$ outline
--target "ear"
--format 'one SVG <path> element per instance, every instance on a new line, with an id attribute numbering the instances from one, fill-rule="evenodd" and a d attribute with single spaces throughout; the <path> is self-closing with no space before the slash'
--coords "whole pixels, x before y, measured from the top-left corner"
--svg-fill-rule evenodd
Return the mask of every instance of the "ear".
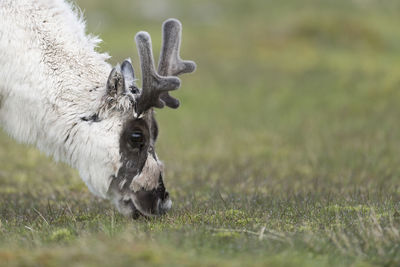
<path id="1" fill-rule="evenodd" d="M 136 88 L 135 83 L 135 76 L 133 67 L 130 59 L 125 59 L 121 66 L 122 77 L 123 76 L 125 83 L 125 88 L 128 89 L 128 88 L 132 90 L 132 89 Z"/>
<path id="2" fill-rule="evenodd" d="M 119 95 L 123 93 L 125 89 L 124 88 L 124 78 L 121 72 L 121 68 L 119 64 L 117 66 L 113 68 L 108 78 L 107 85 L 107 94 L 110 95 Z"/>

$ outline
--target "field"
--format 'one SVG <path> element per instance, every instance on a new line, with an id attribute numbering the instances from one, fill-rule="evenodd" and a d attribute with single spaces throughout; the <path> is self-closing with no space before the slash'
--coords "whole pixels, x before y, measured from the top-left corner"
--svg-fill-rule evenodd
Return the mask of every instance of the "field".
<path id="1" fill-rule="evenodd" d="M 104 41 L 98 50 L 110 52 L 112 65 L 130 56 L 139 71 L 138 58 L 133 38 L 137 31 L 146 30 L 152 35 L 155 54 L 157 59 L 161 38 L 160 27 L 163 20 L 169 17 L 179 18 L 183 24 L 182 58 L 195 60 L 199 66 L 196 74 L 182 76 L 183 87 L 173 94 L 181 99 L 182 105 L 178 110 L 164 109 L 157 112 L 160 129 L 157 151 L 166 166 L 165 182 L 174 202 L 172 210 L 164 217 L 133 221 L 118 214 L 109 202 L 93 197 L 74 170 L 45 156 L 33 147 L 17 144 L 4 133 L 0 133 L 0 266 L 285 266 L 400 266 L 400 2 L 395 0 L 320 0 L 288 1 L 237 0 L 233 1 L 157 0 L 137 1 L 77 0 L 88 21 L 88 31 L 100 36 Z"/>

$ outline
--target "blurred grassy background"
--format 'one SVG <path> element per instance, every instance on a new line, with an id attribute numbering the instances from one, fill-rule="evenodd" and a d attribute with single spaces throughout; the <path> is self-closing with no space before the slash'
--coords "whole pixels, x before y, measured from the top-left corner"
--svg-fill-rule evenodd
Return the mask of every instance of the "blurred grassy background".
<path id="1" fill-rule="evenodd" d="M 400 2 L 393 0 L 335 0 L 276 1 L 246 0 L 227 1 L 161 0 L 134 1 L 78 0 L 78 4 L 87 18 L 89 32 L 100 36 L 104 41 L 98 50 L 110 52 L 112 65 L 130 56 L 139 71 L 138 58 L 133 39 L 136 31 L 145 30 L 152 35 L 154 52 L 157 59 L 161 40 L 160 24 L 169 17 L 178 18 L 183 24 L 182 58 L 195 60 L 199 66 L 195 74 L 182 76 L 183 87 L 173 94 L 183 102 L 178 110 L 163 109 L 156 112 L 160 128 L 157 152 L 166 165 L 166 185 L 174 200 L 174 208 L 170 214 L 160 219 L 131 221 L 117 214 L 109 203 L 92 197 L 73 169 L 47 159 L 35 149 L 16 144 L 4 134 L 0 136 L 0 263 L 13 264 L 66 265 L 79 262 L 88 265 L 102 264 L 189 265 L 294 265 L 397 265 L 400 261 L 399 211 L 400 175 L 400 125 L 397 120 L 400 116 Z"/>

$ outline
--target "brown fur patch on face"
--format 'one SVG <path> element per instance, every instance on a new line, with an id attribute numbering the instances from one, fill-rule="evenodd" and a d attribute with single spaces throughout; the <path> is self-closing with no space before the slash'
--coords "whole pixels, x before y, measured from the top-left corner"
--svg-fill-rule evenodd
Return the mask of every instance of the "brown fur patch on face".
<path id="1" fill-rule="evenodd" d="M 134 177 L 130 186 L 130 188 L 133 192 L 137 192 L 141 190 L 149 191 L 157 188 L 159 184 L 159 178 L 161 173 L 163 169 L 163 165 L 155 159 L 154 158 L 153 156 L 149 154 L 146 161 L 144 166 L 142 169 L 141 173 Z"/>

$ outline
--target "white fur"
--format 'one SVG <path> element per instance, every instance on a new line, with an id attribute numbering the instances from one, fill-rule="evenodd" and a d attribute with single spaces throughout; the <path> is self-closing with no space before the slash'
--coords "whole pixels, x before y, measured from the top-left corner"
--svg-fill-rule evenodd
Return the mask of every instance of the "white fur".
<path id="1" fill-rule="evenodd" d="M 85 34 L 85 24 L 69 4 L 62 0 L 0 0 L 0 124 L 8 133 L 21 142 L 35 145 L 47 154 L 78 169 L 82 178 L 92 192 L 100 197 L 106 197 L 112 175 L 116 174 L 120 166 L 119 145 L 119 136 L 123 121 L 120 114 L 114 113 L 112 108 L 105 108 L 104 99 L 107 79 L 112 67 L 106 62 L 108 55 L 94 51 L 100 40 Z M 89 122 L 80 119 L 99 112 L 103 117 L 100 122 Z"/>
<path id="2" fill-rule="evenodd" d="M 163 166 L 161 162 L 156 159 L 154 159 L 152 155 L 148 154 L 146 161 L 143 168 L 141 172 L 132 179 L 132 183 L 130 185 L 130 189 L 134 192 L 136 192 L 144 189 L 145 190 L 151 190 L 157 187 L 159 182 L 159 177 L 163 170 Z"/>

